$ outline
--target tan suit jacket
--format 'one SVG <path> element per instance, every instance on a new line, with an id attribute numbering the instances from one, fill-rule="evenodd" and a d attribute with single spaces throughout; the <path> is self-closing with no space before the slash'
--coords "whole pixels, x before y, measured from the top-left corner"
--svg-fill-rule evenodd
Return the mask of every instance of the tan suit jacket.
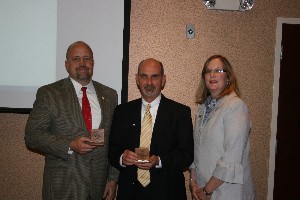
<path id="1" fill-rule="evenodd" d="M 43 199 L 59 199 L 85 200 L 89 195 L 94 199 L 101 199 L 104 191 L 107 180 L 118 180 L 118 171 L 110 165 L 107 157 L 108 151 L 108 142 L 111 123 L 114 109 L 117 104 L 117 95 L 116 91 L 97 82 L 93 82 L 101 109 L 102 119 L 99 128 L 104 128 L 105 132 L 105 145 L 97 148 L 88 154 L 82 155 L 76 153 L 68 154 L 69 147 L 71 140 L 82 136 L 89 137 L 81 112 L 81 108 L 74 88 L 71 79 L 67 78 L 42 87 L 38 90 L 35 102 L 27 123 L 25 133 L 25 141 L 28 148 L 42 152 L 45 156 L 45 162 L 43 186 Z"/>

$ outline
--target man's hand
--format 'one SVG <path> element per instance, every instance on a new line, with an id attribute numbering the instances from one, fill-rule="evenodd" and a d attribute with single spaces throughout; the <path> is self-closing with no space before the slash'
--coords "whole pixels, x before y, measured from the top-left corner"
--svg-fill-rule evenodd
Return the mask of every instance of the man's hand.
<path id="1" fill-rule="evenodd" d="M 153 167 L 159 164 L 159 157 L 154 155 L 153 155 L 149 158 L 149 162 L 144 163 L 142 162 L 135 162 L 135 164 L 138 168 L 146 170 L 148 170 Z"/>
<path id="2" fill-rule="evenodd" d="M 92 151 L 93 149 L 97 147 L 98 146 L 93 145 L 89 145 L 89 143 L 91 143 L 94 141 L 89 138 L 85 137 L 79 137 L 81 138 L 74 139 L 70 144 L 70 149 L 75 152 L 83 155 L 88 153 Z"/>
<path id="3" fill-rule="evenodd" d="M 103 199 L 109 200 L 113 200 L 115 198 L 116 194 L 117 182 L 115 181 L 108 181 L 106 185 L 105 190 L 103 195 Z"/>
<path id="4" fill-rule="evenodd" d="M 135 164 L 135 163 L 137 160 L 137 155 L 136 153 L 129 150 L 125 150 L 123 154 L 122 160 L 122 164 L 125 165 L 131 165 Z"/>

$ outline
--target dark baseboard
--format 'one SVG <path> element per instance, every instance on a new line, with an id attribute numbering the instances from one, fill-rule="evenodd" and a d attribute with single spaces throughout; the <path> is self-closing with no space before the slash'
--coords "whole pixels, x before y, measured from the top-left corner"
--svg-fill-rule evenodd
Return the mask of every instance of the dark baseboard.
<path id="1" fill-rule="evenodd" d="M 32 108 L 12 108 L 4 107 L 0 107 L 0 113 L 10 113 L 25 114 L 29 114 L 31 112 Z"/>

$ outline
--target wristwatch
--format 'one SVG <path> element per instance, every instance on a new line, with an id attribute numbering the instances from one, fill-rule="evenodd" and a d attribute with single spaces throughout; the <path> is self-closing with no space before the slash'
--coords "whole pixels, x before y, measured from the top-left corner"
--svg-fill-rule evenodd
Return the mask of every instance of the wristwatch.
<path id="1" fill-rule="evenodd" d="M 212 195 L 213 192 L 209 193 L 204 189 L 206 188 L 203 188 L 203 193 L 206 195 Z"/>

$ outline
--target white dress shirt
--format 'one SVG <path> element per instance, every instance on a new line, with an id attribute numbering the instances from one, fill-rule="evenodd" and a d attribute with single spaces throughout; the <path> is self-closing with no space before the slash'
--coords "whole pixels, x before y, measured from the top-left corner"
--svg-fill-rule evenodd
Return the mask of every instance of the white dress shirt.
<path id="1" fill-rule="evenodd" d="M 89 101 L 91 109 L 92 117 L 92 129 L 98 129 L 100 125 L 101 119 L 101 110 L 100 106 L 95 89 L 93 85 L 92 81 L 87 85 L 83 87 L 87 87 L 86 94 L 87 92 L 87 97 Z M 82 101 L 83 93 L 81 89 L 83 86 L 76 81 L 70 77 L 71 81 L 73 84 L 79 103 L 82 109 Z M 69 148 L 68 154 L 72 154 L 74 152 Z"/>
<path id="2" fill-rule="evenodd" d="M 161 93 L 155 100 L 150 103 L 151 106 L 150 111 L 152 119 L 152 132 L 154 127 L 157 114 L 157 113 L 161 98 Z M 141 125 L 143 120 L 146 110 L 146 108 L 149 103 L 145 100 L 142 98 L 141 115 Z M 154 167 L 158 168 L 161 168 L 162 166 L 162 164 L 160 159 L 158 156 L 159 160 L 159 164 Z M 120 158 L 120 164 L 123 168 L 124 167 L 126 166 L 122 164 L 122 161 L 123 153 Z"/>
<path id="3" fill-rule="evenodd" d="M 92 117 L 92 129 L 98 129 L 101 121 L 101 110 L 100 106 L 95 89 L 93 85 L 92 81 L 87 85 L 83 87 L 87 87 L 86 93 L 91 107 Z M 81 107 L 82 109 L 82 101 L 83 93 L 81 89 L 83 86 L 74 80 L 75 79 L 70 78 L 72 82 L 75 89 L 78 100 Z"/>

